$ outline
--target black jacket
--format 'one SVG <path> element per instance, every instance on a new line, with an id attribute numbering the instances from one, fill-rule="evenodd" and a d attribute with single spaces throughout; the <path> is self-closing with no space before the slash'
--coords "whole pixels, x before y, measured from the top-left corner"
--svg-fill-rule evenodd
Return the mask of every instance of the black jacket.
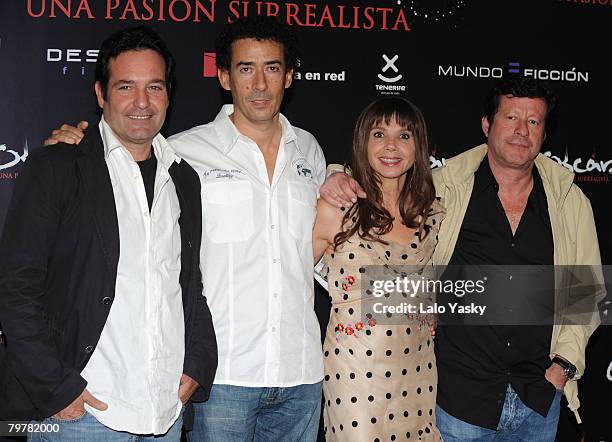
<path id="1" fill-rule="evenodd" d="M 18 420 L 51 416 L 69 405 L 86 387 L 86 382 L 80 375 L 97 344 L 114 299 L 119 253 L 119 231 L 113 193 L 98 127 L 88 131 L 79 146 L 60 144 L 51 148 L 40 148 L 31 153 L 17 180 L 0 244 L 0 323 L 5 336 L 5 346 L 0 345 L 0 418 Z M 202 385 L 192 400 L 207 400 L 217 366 L 217 346 L 210 313 L 203 295 L 199 261 L 202 221 L 200 182 L 197 174 L 184 160 L 171 166 L 169 173 L 177 191 L 181 212 L 179 220 L 182 247 L 180 281 L 182 291 L 185 325 L 185 357 L 183 371 Z"/>

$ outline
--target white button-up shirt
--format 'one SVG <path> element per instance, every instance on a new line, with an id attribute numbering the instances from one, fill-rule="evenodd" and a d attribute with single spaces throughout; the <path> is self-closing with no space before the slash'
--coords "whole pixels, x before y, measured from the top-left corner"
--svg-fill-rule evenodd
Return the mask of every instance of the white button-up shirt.
<path id="1" fill-rule="evenodd" d="M 218 344 L 219 360 L 215 383 L 257 387 L 270 386 L 285 387 L 319 382 L 324 377 L 319 326 L 314 310 L 312 231 L 315 218 L 318 189 L 325 177 L 325 160 L 321 148 L 310 133 L 294 127 L 281 115 L 282 134 L 271 186 L 262 152 L 255 142 L 240 133 L 228 117 L 233 113 L 233 106 L 226 104 L 212 123 L 194 128 L 168 139 L 174 149 L 196 169 L 202 182 L 203 214 L 203 229 L 201 255 L 204 289 L 211 311 Z"/>
<path id="2" fill-rule="evenodd" d="M 157 161 L 153 203 L 150 211 L 140 168 L 128 151 L 119 143 L 109 126 L 102 120 L 99 126 L 105 149 L 104 153 L 111 180 L 118 219 L 120 250 L 114 299 L 98 344 L 81 374 L 88 382 L 87 388 L 95 397 L 108 404 L 108 410 L 100 411 L 85 404 L 86 410 L 104 425 L 114 430 L 140 434 L 164 434 L 180 415 L 182 405 L 177 394 L 184 360 L 184 322 L 181 288 L 179 284 L 181 245 L 179 225 L 180 205 L 168 169 L 177 158 L 167 142 L 159 135 L 154 139 L 153 146 Z"/>

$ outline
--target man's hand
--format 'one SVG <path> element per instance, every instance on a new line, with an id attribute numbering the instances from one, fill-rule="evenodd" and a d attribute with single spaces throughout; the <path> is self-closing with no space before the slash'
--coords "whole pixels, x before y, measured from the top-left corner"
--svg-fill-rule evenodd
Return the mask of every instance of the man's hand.
<path id="1" fill-rule="evenodd" d="M 69 144 L 79 144 L 84 135 L 84 131 L 88 126 L 88 121 L 80 121 L 76 127 L 66 124 L 64 124 L 58 129 L 53 130 L 51 136 L 43 141 L 43 145 L 46 146 L 56 144 L 59 142 L 63 142 Z"/>
<path id="2" fill-rule="evenodd" d="M 73 402 L 64 409 L 53 416 L 62 420 L 73 420 L 82 416 L 85 412 L 84 405 L 85 403 L 98 410 L 103 411 L 107 409 L 108 405 L 94 397 L 86 388 Z"/>
<path id="3" fill-rule="evenodd" d="M 182 374 L 180 381 L 179 390 L 179 398 L 184 406 L 193 394 L 199 387 L 199 383 L 186 374 Z"/>
<path id="4" fill-rule="evenodd" d="M 321 187 L 320 192 L 321 197 L 327 202 L 332 205 L 340 208 L 345 207 L 350 207 L 353 203 L 357 202 L 357 198 L 366 198 L 366 194 L 358 183 L 353 178 L 346 174 L 341 172 L 337 172 L 329 176 Z"/>
<path id="5" fill-rule="evenodd" d="M 437 323 L 437 319 L 435 315 L 431 315 L 431 318 L 428 318 L 427 321 L 428 327 L 432 338 L 435 339 L 436 333 Z"/>
<path id="6" fill-rule="evenodd" d="M 567 379 L 565 375 L 564 370 L 561 366 L 556 363 L 552 363 L 550 367 L 546 370 L 545 374 L 545 378 L 559 391 L 563 390 L 564 387 L 567 381 Z"/>

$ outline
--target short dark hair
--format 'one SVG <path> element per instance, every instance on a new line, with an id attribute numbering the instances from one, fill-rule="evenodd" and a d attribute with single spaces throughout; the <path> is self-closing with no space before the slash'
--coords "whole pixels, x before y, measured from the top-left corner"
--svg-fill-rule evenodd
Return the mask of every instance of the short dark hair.
<path id="1" fill-rule="evenodd" d="M 287 71 L 297 68 L 299 57 L 298 40 L 295 31 L 289 26 L 280 22 L 275 18 L 264 16 L 254 16 L 252 17 L 243 17 L 227 25 L 219 34 L 216 43 L 216 57 L 217 67 L 223 70 L 229 71 L 231 67 L 232 55 L 232 46 L 235 41 L 243 39 L 270 40 L 278 43 L 282 45 L 284 50 L 284 60 Z"/>
<path id="2" fill-rule="evenodd" d="M 547 105 L 547 110 L 545 124 L 545 129 L 547 132 L 552 131 L 556 122 L 556 114 L 558 98 L 554 92 L 544 82 L 526 77 L 517 77 L 503 80 L 499 82 L 492 88 L 487 97 L 483 111 L 483 116 L 487 118 L 489 124 L 492 124 L 495 116 L 499 108 L 500 97 L 510 95 L 514 97 L 539 98 L 543 99 Z"/>
<path id="3" fill-rule="evenodd" d="M 95 74 L 95 81 L 100 83 L 104 99 L 106 100 L 109 77 L 110 60 L 118 57 L 121 53 L 134 50 L 138 51 L 150 49 L 158 53 L 164 59 L 166 71 L 165 74 L 166 87 L 169 94 L 172 87 L 175 63 L 172 55 L 161 37 L 151 29 L 145 26 L 140 26 L 126 29 L 114 33 L 105 39 L 102 44 L 97 59 Z"/>

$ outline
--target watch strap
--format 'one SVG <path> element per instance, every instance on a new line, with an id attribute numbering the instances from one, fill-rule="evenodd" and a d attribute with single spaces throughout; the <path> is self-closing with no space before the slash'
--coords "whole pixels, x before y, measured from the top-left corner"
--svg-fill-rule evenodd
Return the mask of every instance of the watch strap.
<path id="1" fill-rule="evenodd" d="M 565 375 L 568 380 L 573 378 L 576 374 L 577 369 L 576 368 L 573 364 L 566 360 L 558 356 L 556 356 L 552 359 L 552 363 L 555 363 L 562 367 Z"/>

